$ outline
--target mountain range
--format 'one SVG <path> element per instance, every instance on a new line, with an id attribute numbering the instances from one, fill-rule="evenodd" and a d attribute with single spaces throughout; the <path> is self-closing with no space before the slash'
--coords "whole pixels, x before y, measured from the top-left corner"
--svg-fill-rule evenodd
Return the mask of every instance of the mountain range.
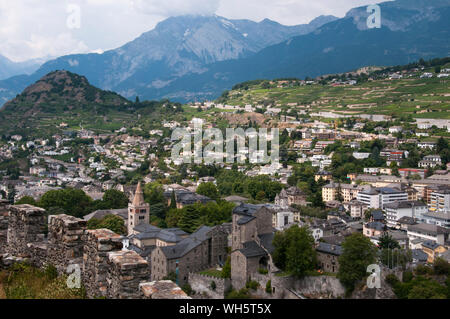
<path id="1" fill-rule="evenodd" d="M 31 74 L 38 70 L 41 65 L 46 62 L 41 59 L 35 59 L 27 61 L 21 62 L 14 62 L 8 59 L 7 57 L 0 55 L 0 80 L 6 79 L 16 75 L 23 74 Z"/>
<path id="2" fill-rule="evenodd" d="M 446 0 L 396 0 L 380 4 L 381 9 L 382 25 L 380 29 L 368 29 L 366 21 L 369 15 L 365 7 L 352 9 L 341 19 L 331 16 L 322 16 L 305 25 L 285 26 L 267 19 L 258 23 L 247 20 L 231 20 L 217 16 L 190 16 L 172 17 L 160 23 L 152 30 L 120 48 L 100 54 L 82 54 L 65 56 L 45 63 L 34 74 L 16 76 L 0 82 L 0 100 L 6 101 L 46 74 L 56 70 L 67 70 L 87 77 L 92 84 L 106 90 L 114 90 L 126 98 L 155 99 L 167 98 L 181 102 L 215 98 L 238 82 L 262 78 L 293 77 L 314 77 L 324 74 L 343 72 L 369 65 L 385 65 L 404 64 L 422 58 L 426 59 L 448 56 L 450 51 L 450 2 Z"/>

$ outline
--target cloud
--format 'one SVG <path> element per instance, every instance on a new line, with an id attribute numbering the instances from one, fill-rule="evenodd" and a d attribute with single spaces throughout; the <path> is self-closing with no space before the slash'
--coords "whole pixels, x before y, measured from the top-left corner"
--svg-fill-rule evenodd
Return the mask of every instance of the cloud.
<path id="1" fill-rule="evenodd" d="M 258 21 L 268 18 L 289 25 L 305 23 L 322 14 L 331 14 L 342 17 L 352 7 L 383 1 L 375 0 L 260 0 L 104 0 L 0 0 L 0 54 L 14 61 L 20 61 L 49 56 L 58 56 L 76 53 L 98 52 L 119 47 L 153 28 L 159 22 L 171 16 L 191 14 L 207 15 L 216 14 L 232 19 L 247 19 Z M 80 9 L 81 28 L 69 29 L 67 22 L 69 16 L 68 5 L 78 5 Z"/>
<path id="2" fill-rule="evenodd" d="M 162 1 L 158 0 L 133 0 L 132 4 L 137 11 L 152 15 L 171 16 L 194 14 L 205 15 L 211 15 L 215 13 L 218 9 L 220 5 L 221 0 L 166 0 Z"/>

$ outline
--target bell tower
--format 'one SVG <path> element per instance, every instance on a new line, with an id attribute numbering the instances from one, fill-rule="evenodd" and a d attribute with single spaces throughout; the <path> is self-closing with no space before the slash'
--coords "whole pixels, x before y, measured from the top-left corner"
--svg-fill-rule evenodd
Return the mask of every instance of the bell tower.
<path id="1" fill-rule="evenodd" d="M 128 207 L 128 235 L 136 234 L 135 233 L 133 228 L 141 224 L 150 224 L 150 205 L 144 201 L 144 197 L 140 181 L 137 187 L 133 201 Z"/>

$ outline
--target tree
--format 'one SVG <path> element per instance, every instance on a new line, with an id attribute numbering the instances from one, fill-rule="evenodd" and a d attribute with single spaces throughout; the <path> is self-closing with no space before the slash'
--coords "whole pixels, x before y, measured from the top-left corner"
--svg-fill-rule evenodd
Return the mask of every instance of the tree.
<path id="1" fill-rule="evenodd" d="M 114 215 L 108 215 L 103 218 L 99 220 L 100 219 L 93 218 L 89 220 L 87 225 L 89 230 L 90 229 L 104 229 L 102 228 L 108 229 L 116 233 L 121 235 L 125 235 L 127 231 L 125 225 L 124 226 L 124 221 L 121 217 Z"/>
<path id="2" fill-rule="evenodd" d="M 283 232 L 276 233 L 273 243 L 275 250 L 273 256 L 275 264 L 281 269 L 289 272 L 297 278 L 301 278 L 306 275 L 307 271 L 315 269 L 316 263 L 316 253 L 314 247 L 314 239 L 310 233 L 308 228 L 306 227 L 299 228 L 298 226 L 293 226 Z"/>
<path id="3" fill-rule="evenodd" d="M 129 200 L 127 196 L 122 192 L 117 190 L 111 189 L 112 190 L 107 190 L 103 196 L 102 201 L 102 206 L 106 209 L 120 209 L 127 208 L 128 206 Z"/>
<path id="4" fill-rule="evenodd" d="M 15 203 L 15 205 L 28 204 L 33 206 L 37 206 L 37 202 L 35 201 L 33 197 L 27 196 L 25 196 L 20 199 L 20 200 Z"/>
<path id="5" fill-rule="evenodd" d="M 68 188 L 66 189 L 50 191 L 43 195 L 41 199 L 37 205 L 47 210 L 51 208 L 59 208 L 67 214 L 76 217 L 80 218 L 92 212 L 93 206 L 93 201 L 90 197 L 86 195 L 84 191 L 77 189 Z"/>
<path id="6" fill-rule="evenodd" d="M 203 183 L 199 185 L 196 192 L 201 195 L 206 196 L 210 198 L 215 200 L 219 198 L 219 196 L 217 188 L 214 184 L 214 183 L 209 182 L 207 183 Z"/>
<path id="7" fill-rule="evenodd" d="M 388 232 L 384 232 L 380 238 L 379 241 L 379 248 L 382 249 L 399 249 L 400 247 L 399 243 L 395 240 L 392 237 Z"/>
<path id="8" fill-rule="evenodd" d="M 180 228 L 184 231 L 188 233 L 193 233 L 201 225 L 200 222 L 200 214 L 198 210 L 192 205 L 193 206 L 188 206 L 184 208 L 183 207 L 181 218 L 179 219 L 178 226 Z"/>
<path id="9" fill-rule="evenodd" d="M 439 257 L 437 258 L 436 258 L 433 265 L 434 273 L 437 275 L 445 275 L 449 276 L 450 274 L 450 263 L 449 263 L 444 259 Z"/>
<path id="10" fill-rule="evenodd" d="M 164 190 L 161 184 L 157 183 L 147 183 L 144 187 L 144 191 L 143 189 L 145 201 L 149 203 L 151 205 L 153 205 L 161 203 L 166 203 L 166 200 L 164 196 Z"/>
<path id="11" fill-rule="evenodd" d="M 222 269 L 222 278 L 231 278 L 231 258 L 232 257 L 228 256 L 225 264 Z"/>
<path id="12" fill-rule="evenodd" d="M 354 285 L 368 275 L 367 270 L 368 266 L 376 262 L 377 250 L 370 240 L 361 233 L 356 233 L 346 238 L 342 245 L 343 252 L 339 258 L 339 269 L 337 277 L 349 292 L 353 291 Z"/>
<path id="13" fill-rule="evenodd" d="M 176 209 L 177 207 L 176 198 L 175 191 L 173 190 L 171 195 L 171 199 L 169 208 L 172 209 Z"/>

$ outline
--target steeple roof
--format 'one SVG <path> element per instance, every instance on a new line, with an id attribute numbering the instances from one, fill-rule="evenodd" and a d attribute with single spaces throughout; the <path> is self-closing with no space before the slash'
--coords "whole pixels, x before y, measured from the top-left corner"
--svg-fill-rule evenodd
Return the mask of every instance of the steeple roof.
<path id="1" fill-rule="evenodd" d="M 143 190 L 142 192 L 141 182 L 139 182 L 136 190 L 134 198 L 132 204 L 134 206 L 141 206 L 145 204 L 144 199 Z"/>

